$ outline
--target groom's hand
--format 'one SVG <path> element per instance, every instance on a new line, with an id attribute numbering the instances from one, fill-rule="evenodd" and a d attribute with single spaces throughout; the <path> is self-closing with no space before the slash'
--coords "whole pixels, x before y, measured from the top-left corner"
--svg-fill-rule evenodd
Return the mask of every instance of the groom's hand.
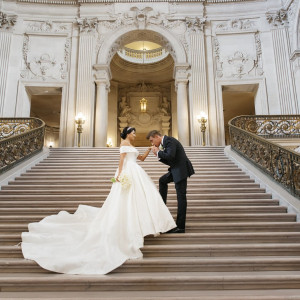
<path id="1" fill-rule="evenodd" d="M 159 148 L 155 146 L 154 147 L 153 145 L 152 150 L 153 153 L 156 157 L 159 150 Z"/>

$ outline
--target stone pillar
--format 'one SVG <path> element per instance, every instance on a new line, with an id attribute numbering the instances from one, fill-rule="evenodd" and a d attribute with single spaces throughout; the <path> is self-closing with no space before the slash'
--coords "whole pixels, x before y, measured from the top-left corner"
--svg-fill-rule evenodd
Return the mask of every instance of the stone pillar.
<path id="1" fill-rule="evenodd" d="M 0 56 L 0 108 L 0 116 L 4 116 L 4 106 L 6 91 L 8 72 L 11 45 L 12 33 L 12 29 L 15 24 L 16 20 L 16 16 L 9 16 L 5 14 L 0 11 L 0 43 L 1 47 Z"/>
<path id="2" fill-rule="evenodd" d="M 300 83 L 300 50 L 295 50 L 291 57 L 291 58 L 293 65 L 295 81 L 296 83 Z M 300 110 L 300 84 L 296 84 L 296 88 L 297 98 L 298 107 Z"/>
<path id="3" fill-rule="evenodd" d="M 177 64 L 174 69 L 175 73 L 175 83 L 177 91 L 177 111 L 178 133 L 178 139 L 182 144 L 184 146 L 189 146 L 189 125 L 188 102 L 187 91 L 188 75 L 187 70 L 190 66 L 187 64 Z"/>
<path id="4" fill-rule="evenodd" d="M 82 20 L 78 20 L 78 24 L 80 29 L 79 45 L 78 60 L 77 89 L 76 102 L 76 115 L 80 112 L 85 116 L 86 120 L 83 126 L 83 132 L 81 136 L 81 146 L 93 146 L 94 126 L 94 109 L 95 105 L 94 94 L 94 88 L 93 71 L 92 67 L 93 63 L 93 53 L 95 52 L 96 40 L 96 33 L 97 23 L 92 19 L 89 20 L 86 19 Z M 77 146 L 77 134 L 75 144 Z"/>
<path id="5" fill-rule="evenodd" d="M 97 71 L 95 75 L 96 79 L 95 81 L 97 85 L 96 105 L 95 122 L 95 147 L 105 147 L 107 143 L 107 139 L 108 117 L 108 92 L 110 83 L 111 75 L 110 70 L 108 65 L 94 65 L 94 69 Z"/>
<path id="6" fill-rule="evenodd" d="M 198 122 L 197 117 L 203 110 L 208 116 L 208 100 L 207 81 L 206 77 L 207 75 L 205 50 L 204 31 L 205 18 L 197 18 L 193 19 L 187 19 L 188 28 L 190 39 L 190 61 L 191 67 L 190 92 L 190 100 L 189 104 L 190 108 L 190 116 L 191 138 L 191 145 L 202 145 L 202 136 L 200 126 Z M 209 144 L 209 127 L 206 130 L 206 144 Z"/>
<path id="7" fill-rule="evenodd" d="M 298 105 L 296 101 L 296 93 L 294 77 L 291 69 L 290 56 L 289 58 L 290 50 L 290 43 L 288 34 L 287 19 L 287 11 L 284 10 L 280 10 L 275 12 L 268 12 L 266 15 L 267 19 L 271 25 L 272 36 L 275 61 L 276 72 L 278 87 L 280 108 L 281 114 L 298 114 L 300 113 Z"/>

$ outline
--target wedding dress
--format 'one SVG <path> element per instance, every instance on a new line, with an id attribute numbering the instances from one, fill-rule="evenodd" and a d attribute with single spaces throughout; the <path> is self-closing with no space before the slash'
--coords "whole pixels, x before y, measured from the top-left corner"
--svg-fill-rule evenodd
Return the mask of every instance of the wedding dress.
<path id="1" fill-rule="evenodd" d="M 143 253 L 139 249 L 143 247 L 144 236 L 167 231 L 177 226 L 174 221 L 168 209 L 165 205 L 154 183 L 145 171 L 137 164 L 136 159 L 139 153 L 136 148 L 129 146 L 122 146 L 119 153 L 126 153 L 123 166 L 122 174 L 126 174 L 130 184 L 126 187 L 119 182 L 113 183 L 111 190 L 106 200 L 101 208 L 84 205 L 80 205 L 73 215 L 65 211 L 61 211 L 56 215 L 47 216 L 38 223 L 29 223 L 28 228 L 29 232 L 22 232 L 22 251 L 25 258 L 36 261 L 42 268 L 61 273 L 72 274 L 106 274 L 121 265 L 127 260 L 141 258 Z"/>

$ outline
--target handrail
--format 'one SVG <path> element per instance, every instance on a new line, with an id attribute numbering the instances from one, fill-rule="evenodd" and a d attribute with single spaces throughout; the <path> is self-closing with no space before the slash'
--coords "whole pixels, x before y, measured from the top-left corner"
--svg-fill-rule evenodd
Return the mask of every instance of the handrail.
<path id="1" fill-rule="evenodd" d="M 300 137 L 300 115 L 269 115 L 267 116 L 241 116 L 233 118 L 228 122 L 229 126 L 231 145 L 232 149 L 264 172 L 281 185 L 292 194 L 300 198 L 300 156 L 297 152 L 293 151 L 267 140 L 267 138 L 287 138 Z"/>
<path id="2" fill-rule="evenodd" d="M 45 122 L 37 118 L 0 118 L 0 174 L 6 171 L 22 161 L 29 158 L 43 149 L 44 144 Z"/>

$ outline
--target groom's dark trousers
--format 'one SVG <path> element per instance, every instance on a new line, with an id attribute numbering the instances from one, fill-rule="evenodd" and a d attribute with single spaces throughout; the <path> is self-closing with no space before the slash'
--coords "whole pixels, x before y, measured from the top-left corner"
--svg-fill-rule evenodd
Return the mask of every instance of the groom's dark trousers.
<path id="1" fill-rule="evenodd" d="M 186 196 L 187 184 L 187 178 L 175 183 L 175 190 L 176 188 L 178 206 L 177 211 L 177 217 L 176 221 L 177 227 L 181 229 L 185 229 L 186 216 L 187 202 Z M 169 171 L 168 173 L 162 176 L 159 180 L 159 191 L 162 197 L 165 204 L 167 203 L 167 201 L 168 183 L 173 182 L 173 177 L 172 175 Z"/>
<path id="2" fill-rule="evenodd" d="M 175 185 L 177 196 L 178 207 L 177 212 L 177 218 L 176 223 L 178 228 L 185 229 L 186 214 L 187 204 L 186 194 L 187 186 L 187 178 L 194 174 L 194 170 L 192 165 L 190 161 L 187 157 L 183 147 L 180 142 L 176 139 L 168 136 L 164 136 L 163 139 L 163 145 L 162 145 L 164 149 L 158 152 L 158 157 L 163 164 L 169 165 L 168 173 L 162 176 L 159 180 L 159 191 L 165 203 L 167 202 L 168 183 L 173 182 L 175 183 Z"/>

